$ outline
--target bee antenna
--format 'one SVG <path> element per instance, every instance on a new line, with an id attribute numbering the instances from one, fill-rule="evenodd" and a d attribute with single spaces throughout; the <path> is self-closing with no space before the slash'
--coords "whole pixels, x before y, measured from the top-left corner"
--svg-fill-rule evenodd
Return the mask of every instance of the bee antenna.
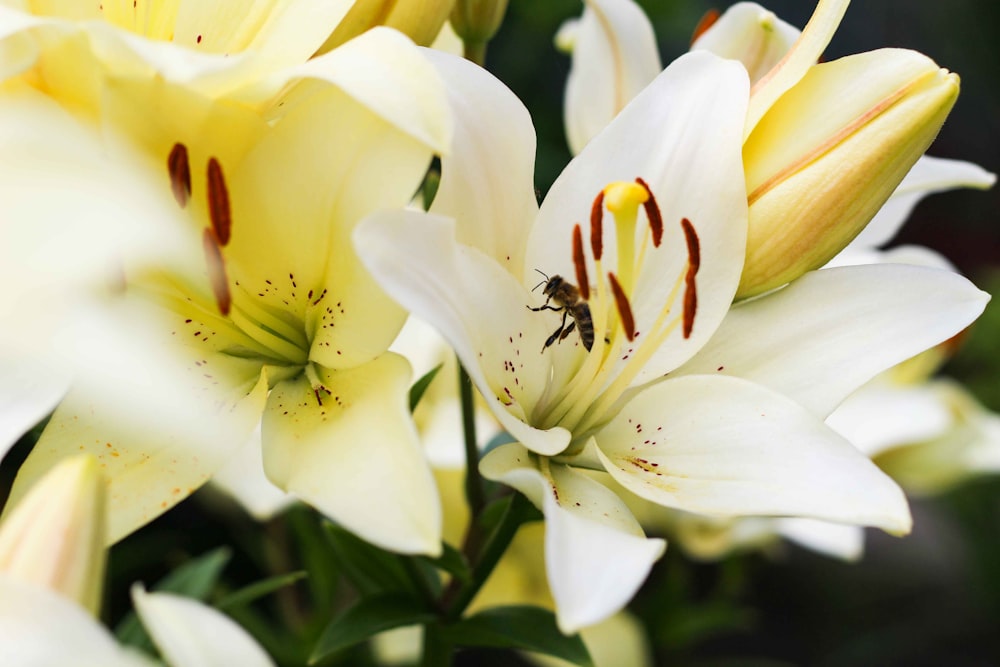
<path id="1" fill-rule="evenodd" d="M 543 276 L 544 279 L 537 284 L 532 288 L 532 292 L 536 290 L 541 286 L 545 284 L 550 280 L 549 276 L 540 270 L 536 268 L 537 269 L 533 269 L 538 273 Z"/>

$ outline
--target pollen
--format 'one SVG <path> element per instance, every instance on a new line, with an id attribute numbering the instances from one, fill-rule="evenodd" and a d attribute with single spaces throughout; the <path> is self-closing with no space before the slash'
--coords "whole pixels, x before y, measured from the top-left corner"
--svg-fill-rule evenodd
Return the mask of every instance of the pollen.
<path id="1" fill-rule="evenodd" d="M 662 240 L 663 232 L 663 224 L 661 212 L 655 197 L 645 180 L 638 176 L 634 181 L 646 191 L 647 197 L 643 204 L 650 227 L 652 242 L 654 247 L 659 247 Z"/>
<path id="2" fill-rule="evenodd" d="M 590 235 L 592 254 L 596 262 L 601 261 L 603 250 L 603 219 L 604 191 L 602 190 L 595 198 L 592 205 L 590 218 L 591 224 Z"/>
<path id="3" fill-rule="evenodd" d="M 696 275 L 700 266 L 700 242 L 692 223 L 685 217 L 681 221 L 688 249 L 688 268 L 685 278 L 685 289 L 683 309 L 683 338 L 689 338 L 692 332 L 694 320 L 697 308 L 697 298 Z"/>
<path id="4" fill-rule="evenodd" d="M 220 245 L 225 246 L 229 243 L 232 225 L 230 203 L 228 191 L 220 163 L 215 157 L 211 157 L 208 162 L 207 175 L 207 185 L 209 214 L 213 229 Z"/>
<path id="5" fill-rule="evenodd" d="M 191 195 L 191 180 L 188 153 L 185 145 L 179 142 L 174 144 L 168 156 L 167 165 L 170 178 L 172 191 L 176 201 L 181 208 L 185 207 Z"/>
<path id="6" fill-rule="evenodd" d="M 708 9 L 699 21 L 694 30 L 691 39 L 692 44 L 707 31 L 717 22 L 721 15 L 718 9 Z"/>
<path id="7" fill-rule="evenodd" d="M 626 337 L 630 341 L 634 340 L 636 332 L 634 318 L 628 298 L 614 273 L 608 272 L 609 283 Z"/>

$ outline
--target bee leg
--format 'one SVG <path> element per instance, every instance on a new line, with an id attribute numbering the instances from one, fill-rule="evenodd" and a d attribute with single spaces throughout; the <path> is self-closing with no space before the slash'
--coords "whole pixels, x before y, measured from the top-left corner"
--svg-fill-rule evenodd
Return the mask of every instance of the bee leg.
<path id="1" fill-rule="evenodd" d="M 566 336 L 561 334 L 567 329 L 566 322 L 568 315 L 568 311 L 563 309 L 563 317 L 562 322 L 558 328 L 548 338 L 543 346 L 542 353 L 557 340 L 561 340 Z M 569 326 L 571 327 L 575 325 L 575 321 Z"/>
<path id="2" fill-rule="evenodd" d="M 568 326 L 565 327 L 562 332 L 558 339 L 560 342 L 569 336 L 576 327 L 576 321 L 571 321 Z"/>
<path id="3" fill-rule="evenodd" d="M 544 306 L 533 308 L 527 305 L 526 307 L 533 312 L 537 312 L 545 310 L 549 310 L 557 312 L 565 310 L 561 307 L 554 307 L 547 304 L 542 305 Z"/>

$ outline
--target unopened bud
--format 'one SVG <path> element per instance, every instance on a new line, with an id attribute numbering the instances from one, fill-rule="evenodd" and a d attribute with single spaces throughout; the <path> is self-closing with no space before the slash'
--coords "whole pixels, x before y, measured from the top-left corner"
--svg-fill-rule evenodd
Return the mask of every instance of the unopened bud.
<path id="1" fill-rule="evenodd" d="M 79 603 L 96 616 L 99 610 L 106 555 L 104 490 L 96 460 L 87 454 L 62 461 L 37 482 L 0 525 L 0 571 L 20 579 L 49 588 Z"/>
<path id="2" fill-rule="evenodd" d="M 509 0 L 456 0 L 450 20 L 456 32 L 466 43 L 485 44 L 491 40 L 498 30 L 503 20 Z"/>
<path id="3" fill-rule="evenodd" d="M 959 94 L 959 76 L 942 69 L 924 55 L 908 50 L 886 49 L 851 56 L 811 67 L 803 78 L 768 109 L 746 141 L 743 152 L 750 209 L 747 257 L 737 298 L 745 298 L 776 288 L 828 262 L 867 225 L 934 139 Z"/>
<path id="4" fill-rule="evenodd" d="M 438 35 L 452 10 L 456 0 L 355 0 L 353 5 L 317 53 L 325 53 L 376 26 L 386 26 L 400 31 L 407 35 L 418 45 L 429 46 Z"/>

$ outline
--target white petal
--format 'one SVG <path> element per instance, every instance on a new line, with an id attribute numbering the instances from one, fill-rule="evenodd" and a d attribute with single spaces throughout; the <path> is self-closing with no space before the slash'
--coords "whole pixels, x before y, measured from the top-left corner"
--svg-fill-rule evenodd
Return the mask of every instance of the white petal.
<path id="1" fill-rule="evenodd" d="M 244 445 L 233 453 L 229 460 L 213 477 L 213 483 L 235 499 L 258 521 L 267 521 L 295 500 L 294 498 L 277 487 L 267 479 L 264 470 L 260 428 L 258 427 Z"/>
<path id="2" fill-rule="evenodd" d="M 847 523 L 877 526 L 892 532 L 908 532 L 911 522 L 905 498 L 899 488 L 864 455 L 797 404 L 761 386 L 740 379 L 721 376 L 690 376 L 667 380 L 643 391 L 596 437 L 604 467 L 627 489 L 656 503 L 702 514 L 731 516 L 762 515 L 804 516 Z"/>
<path id="3" fill-rule="evenodd" d="M 55 408 L 69 386 L 69 380 L 64 374 L 41 363 L 34 363 L 28 359 L 4 358 L 0 360 L 0 461 L 5 456 L 10 447 L 14 445 L 20 437 L 38 423 Z"/>
<path id="4" fill-rule="evenodd" d="M 566 167 L 547 195 L 529 241 L 525 269 L 567 276 L 576 275 L 571 254 L 573 225 L 588 222 L 594 197 L 610 182 L 646 179 L 661 208 L 664 230 L 662 245 L 656 250 L 649 248 L 635 294 L 631 296 L 638 331 L 647 331 L 662 311 L 675 281 L 685 273 L 689 254 L 679 220 L 689 218 L 700 240 L 701 266 L 697 276 L 698 304 L 692 337 L 684 340 L 678 328 L 636 382 L 659 376 L 689 358 L 717 327 L 732 300 L 745 252 L 747 207 L 741 148 L 747 89 L 746 72 L 740 65 L 700 51 L 677 59 Z M 603 270 L 617 271 L 610 216 L 605 221 Z M 595 276 L 591 264 L 592 281 L 605 278 Z"/>
<path id="5" fill-rule="evenodd" d="M 579 21 L 574 28 L 571 68 L 567 79 L 564 106 L 564 119 L 571 153 L 576 154 L 596 135 L 647 85 L 660 73 L 662 67 L 652 25 L 640 6 L 631 0 L 589 0 Z"/>
<path id="6" fill-rule="evenodd" d="M 960 332 L 981 313 L 989 297 L 962 277 L 946 271 L 911 266 L 886 264 L 835 268 L 809 273 L 785 288 L 733 308 L 714 337 L 679 373 L 716 373 L 747 378 L 789 396 L 819 416 L 825 417 L 849 394 L 878 373 Z"/>
<path id="7" fill-rule="evenodd" d="M 446 85 L 454 122 L 452 149 L 442 157 L 442 177 L 430 212 L 455 219 L 459 242 L 485 252 L 506 267 L 515 277 L 523 274 L 524 242 L 538 212 L 534 189 L 535 133 L 528 111 L 512 92 L 497 79 L 466 59 L 426 50 L 424 54 L 437 69 Z"/>
<path id="8" fill-rule="evenodd" d="M 776 521 L 777 530 L 786 538 L 816 552 L 844 560 L 855 561 L 861 557 L 864 546 L 864 530 L 860 527 L 800 518 L 783 518 Z"/>
<path id="9" fill-rule="evenodd" d="M 118 646 L 111 633 L 79 606 L 49 590 L 16 580 L 0 572 L 0 664 L 22 667 L 52 667 L 56 665 L 72 665 L 76 667 L 154 667 L 160 663 Z"/>
<path id="10" fill-rule="evenodd" d="M 274 663 L 256 641 L 234 621 L 220 612 L 196 600 L 169 593 L 147 593 L 140 584 L 134 584 L 131 591 L 133 603 L 142 622 L 167 662 L 173 667 L 230 667 L 236 665 L 243 667 L 273 667 Z"/>
<path id="11" fill-rule="evenodd" d="M 439 554 L 441 537 L 441 510 L 436 487 L 409 414 L 407 398 L 410 370 L 406 360 L 389 352 L 369 364 L 347 371 L 318 370 L 318 377 L 326 389 L 314 388 L 305 376 L 278 384 L 270 393 L 263 423 L 264 465 L 269 478 L 280 487 L 312 505 L 359 536 L 383 548 L 405 553 Z"/>
<path id="12" fill-rule="evenodd" d="M 786 54 L 801 34 L 797 28 L 776 17 L 774 13 L 753 2 L 740 2 L 727 9 L 713 25 L 692 43 L 691 50 L 706 50 L 722 57 L 739 60 L 747 70 L 752 84 L 756 82 L 771 70 Z"/>
<path id="13" fill-rule="evenodd" d="M 826 420 L 827 424 L 870 457 L 897 446 L 939 437 L 954 423 L 950 408 L 938 393 L 928 385 L 898 386 L 876 379 L 850 395 Z"/>
<path id="14" fill-rule="evenodd" d="M 985 189 L 992 187 L 996 180 L 996 175 L 970 162 L 938 158 L 925 155 L 917 161 L 886 203 L 864 229 L 846 249 L 878 247 L 890 241 L 896 234 L 918 202 L 926 195 L 962 187 Z"/>
<path id="15" fill-rule="evenodd" d="M 504 482 L 525 493 L 545 514 L 546 525 L 545 546 L 546 571 L 557 609 L 557 621 L 562 632 L 570 633 L 603 620 L 624 607 L 643 583 L 652 565 L 664 552 L 666 545 L 664 540 L 645 538 L 639 525 L 620 498 L 605 486 L 568 467 L 551 463 L 548 477 L 538 469 L 533 455 L 520 444 L 508 444 L 493 451 L 481 461 L 481 470 L 486 478 Z"/>
<path id="16" fill-rule="evenodd" d="M 411 211 L 376 214 L 361 224 L 353 236 L 359 255 L 387 292 L 408 309 L 437 328 L 451 344 L 494 415 L 514 437 L 539 453 L 554 454 L 563 450 L 569 442 L 569 433 L 561 428 L 542 431 L 529 426 L 523 406 L 530 410 L 536 405 L 549 380 L 551 359 L 540 352 L 542 344 L 549 333 L 546 322 L 527 309 L 532 297 L 518 281 L 489 257 L 472 248 L 456 243 L 454 223 L 450 220 Z M 489 298 L 483 298 L 483 288 L 489 289 Z"/>

